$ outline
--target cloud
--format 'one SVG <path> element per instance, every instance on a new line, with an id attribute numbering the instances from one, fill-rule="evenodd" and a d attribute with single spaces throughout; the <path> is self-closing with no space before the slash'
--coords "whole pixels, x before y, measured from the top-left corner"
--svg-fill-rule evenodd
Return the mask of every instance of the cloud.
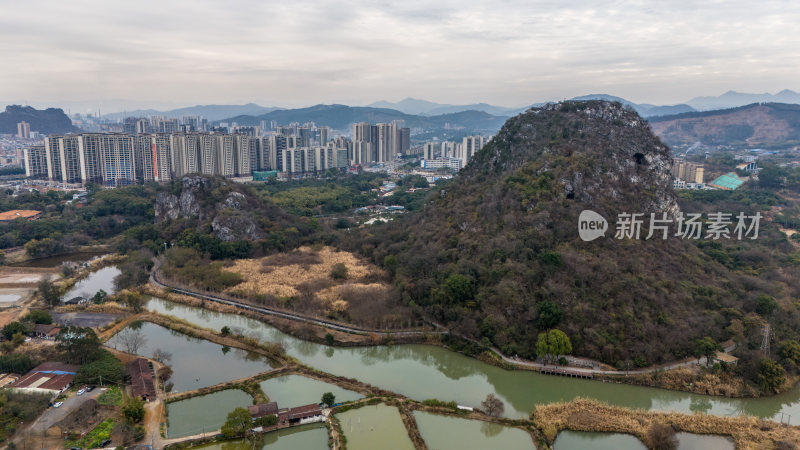
<path id="1" fill-rule="evenodd" d="M 397 100 L 409 96 L 450 103 L 488 102 L 511 105 L 605 91 L 641 102 L 676 103 L 697 95 L 717 94 L 730 89 L 764 92 L 799 88 L 796 75 L 800 66 L 800 33 L 796 33 L 800 4 L 788 1 L 717 1 L 514 1 L 496 2 L 460 1 L 350 2 L 201 1 L 197 0 L 118 2 L 32 0 L 4 5 L 0 23 L 0 48 L 4 68 L 0 73 L 0 100 L 125 99 L 150 99 L 178 104 L 248 102 L 292 106 L 327 102 L 367 103 L 379 99 Z"/>

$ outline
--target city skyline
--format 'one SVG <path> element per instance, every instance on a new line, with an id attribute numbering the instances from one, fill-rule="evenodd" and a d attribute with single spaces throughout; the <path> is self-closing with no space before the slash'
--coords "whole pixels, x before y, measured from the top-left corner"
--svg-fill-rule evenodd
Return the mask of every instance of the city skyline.
<path id="1" fill-rule="evenodd" d="M 0 30 L 5 65 L 0 77 L 0 101 L 37 104 L 87 101 L 96 105 L 122 99 L 150 99 L 129 107 L 171 108 L 199 104 L 239 104 L 253 102 L 266 106 L 296 107 L 324 103 L 363 105 L 380 100 L 396 101 L 407 96 L 456 105 L 483 102 L 509 107 L 596 93 L 609 93 L 638 103 L 675 104 L 700 95 L 717 95 L 729 90 L 744 92 L 776 92 L 783 89 L 798 89 L 796 74 L 800 65 L 800 38 L 793 28 L 800 15 L 800 5 L 783 1 L 762 2 L 754 9 L 751 2 L 672 2 L 668 10 L 653 2 L 570 2 L 501 3 L 455 2 L 384 4 L 377 7 L 367 3 L 186 2 L 122 4 L 41 0 L 4 6 Z"/>

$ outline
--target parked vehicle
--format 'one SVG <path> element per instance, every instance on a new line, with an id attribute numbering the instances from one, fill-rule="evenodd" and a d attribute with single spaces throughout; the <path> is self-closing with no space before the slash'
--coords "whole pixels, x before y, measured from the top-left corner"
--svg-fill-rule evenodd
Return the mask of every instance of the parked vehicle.
<path id="1" fill-rule="evenodd" d="M 84 394 L 85 392 L 85 390 L 84 389 L 80 389 L 79 391 L 78 389 L 77 395 L 80 396 Z"/>
<path id="2" fill-rule="evenodd" d="M 63 402 L 57 402 L 53 404 L 54 409 L 55 408 L 58 408 L 63 405 Z"/>

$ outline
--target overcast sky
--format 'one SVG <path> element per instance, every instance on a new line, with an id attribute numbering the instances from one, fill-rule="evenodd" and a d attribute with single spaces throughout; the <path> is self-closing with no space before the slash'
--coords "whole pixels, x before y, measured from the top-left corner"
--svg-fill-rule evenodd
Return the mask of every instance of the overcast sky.
<path id="1" fill-rule="evenodd" d="M 776 92 L 786 88 L 800 91 L 800 1 L 601 1 L 597 0 L 507 1 L 439 0 L 391 2 L 345 1 L 180 0 L 138 1 L 25 0 L 0 5 L 0 101 L 59 102 L 63 101 L 129 99 L 130 109 L 148 104 L 159 107 L 215 103 L 255 102 L 265 106 L 306 106 L 318 103 L 366 104 L 378 100 L 397 101 L 407 96 L 445 103 L 485 102 L 508 107 L 593 93 L 610 93 L 641 103 L 674 104 L 699 95 L 718 95 L 730 89 L 745 92 Z"/>

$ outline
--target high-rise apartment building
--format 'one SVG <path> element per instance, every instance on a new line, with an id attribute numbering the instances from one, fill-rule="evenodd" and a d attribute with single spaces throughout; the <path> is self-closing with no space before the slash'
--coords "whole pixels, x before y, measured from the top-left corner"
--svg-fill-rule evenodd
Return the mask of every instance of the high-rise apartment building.
<path id="1" fill-rule="evenodd" d="M 24 149 L 23 151 L 26 175 L 26 177 L 36 179 L 48 179 L 47 156 L 47 151 L 45 146 L 41 145 L 35 145 Z"/>
<path id="2" fill-rule="evenodd" d="M 30 137 L 30 124 L 26 122 L 22 121 L 22 122 L 17 123 L 17 136 L 20 138 L 29 139 Z"/>

